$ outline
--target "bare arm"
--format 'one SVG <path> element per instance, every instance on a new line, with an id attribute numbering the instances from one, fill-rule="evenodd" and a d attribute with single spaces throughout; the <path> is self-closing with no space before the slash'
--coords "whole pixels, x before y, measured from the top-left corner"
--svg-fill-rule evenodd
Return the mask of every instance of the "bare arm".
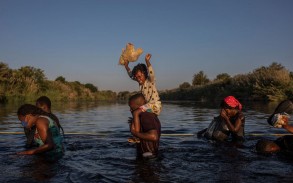
<path id="1" fill-rule="evenodd" d="M 133 79 L 132 71 L 131 70 L 128 65 L 129 65 L 129 61 L 127 60 L 125 60 L 124 65 L 127 72 L 130 78 Z"/>
<path id="2" fill-rule="evenodd" d="M 134 136 L 144 140 L 151 141 L 157 141 L 159 140 L 159 136 L 158 135 L 157 130 L 151 130 L 147 132 L 144 133 L 140 132 L 136 132 L 131 130 L 132 135 L 134 135 Z"/>
<path id="3" fill-rule="evenodd" d="M 28 155 L 41 153 L 44 152 L 51 150 L 54 146 L 54 143 L 51 134 L 49 130 L 49 126 L 48 125 L 49 123 L 47 119 L 45 118 L 39 118 L 36 124 L 37 129 L 42 141 L 44 142 L 44 145 L 41 146 L 35 149 L 28 150 L 26 151 L 20 152 L 17 154 L 24 154 Z"/>
<path id="4" fill-rule="evenodd" d="M 155 74 L 151 64 L 150 61 L 152 55 L 148 53 L 145 58 L 145 60 L 148 70 L 149 76 L 149 80 L 152 82 L 156 81 L 155 80 Z"/>
<path id="5" fill-rule="evenodd" d="M 224 118 L 225 121 L 227 125 L 229 130 L 235 133 L 239 131 L 241 126 L 242 122 L 240 118 L 237 118 L 236 123 L 235 121 L 235 125 L 233 125 L 230 121 L 229 117 L 227 115 L 225 110 L 223 109 L 221 109 L 221 117 Z"/>
<path id="6" fill-rule="evenodd" d="M 150 61 L 152 55 L 148 53 L 145 57 L 145 61 L 148 68 L 149 67 L 151 66 Z"/>
<path id="7" fill-rule="evenodd" d="M 283 128 L 287 130 L 288 132 L 293 133 L 293 126 L 286 124 L 287 125 L 283 125 Z"/>
<path id="8" fill-rule="evenodd" d="M 284 123 L 285 123 L 282 127 L 288 131 L 288 132 L 293 133 L 293 126 L 289 125 L 288 122 L 289 121 L 288 117 L 283 117 L 283 119 Z"/>
<path id="9" fill-rule="evenodd" d="M 139 114 L 143 111 L 140 109 L 138 109 L 134 111 L 133 114 L 133 124 L 134 130 L 135 132 L 139 132 L 140 130 L 140 123 Z"/>

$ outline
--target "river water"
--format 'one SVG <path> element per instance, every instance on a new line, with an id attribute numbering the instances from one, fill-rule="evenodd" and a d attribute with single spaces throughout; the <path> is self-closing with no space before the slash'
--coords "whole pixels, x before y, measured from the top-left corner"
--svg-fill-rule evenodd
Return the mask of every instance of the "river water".
<path id="1" fill-rule="evenodd" d="M 207 127 L 211 120 L 219 114 L 218 104 L 209 104 L 190 102 L 163 102 L 163 111 L 159 117 L 162 127 L 162 135 L 160 143 L 160 159 L 149 161 L 136 160 L 134 145 L 128 143 L 127 139 L 130 135 L 127 122 L 130 112 L 126 103 L 57 103 L 53 104 L 53 111 L 59 118 L 65 132 L 65 145 L 66 151 L 64 156 L 56 162 L 49 162 L 38 156 L 16 155 L 15 152 L 24 150 L 25 139 L 23 134 L 15 134 L 15 132 L 24 132 L 17 118 L 16 111 L 20 104 L 0 105 L 0 161 L 1 167 L 0 182 L 124 182 L 235 182 L 291 182 L 293 178 L 293 159 L 285 156 L 276 154 L 264 156 L 256 153 L 254 147 L 258 139 L 265 138 L 274 140 L 278 137 L 273 134 L 285 134 L 285 130 L 272 128 L 267 124 L 266 119 L 277 104 L 244 104 L 244 113 L 246 117 L 245 131 L 246 137 L 243 147 L 238 147 L 227 144 L 218 144 L 202 139 L 198 139 L 195 134 L 200 130 Z M 5 132 L 14 134 L 2 134 Z"/>

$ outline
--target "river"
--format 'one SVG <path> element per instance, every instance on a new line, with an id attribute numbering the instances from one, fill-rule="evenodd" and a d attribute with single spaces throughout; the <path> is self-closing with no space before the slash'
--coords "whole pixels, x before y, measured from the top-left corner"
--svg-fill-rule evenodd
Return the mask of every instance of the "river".
<path id="1" fill-rule="evenodd" d="M 20 104 L 12 104 L 0 105 L 0 159 L 1 165 L 0 182 L 124 182 L 236 182 L 290 182 L 293 178 L 293 162 L 292 158 L 277 154 L 267 155 L 261 155 L 256 153 L 254 148 L 257 140 L 262 138 L 273 139 L 278 138 L 273 134 L 285 134 L 286 130 L 273 128 L 267 124 L 266 119 L 277 104 L 268 104 L 256 103 L 244 104 L 244 113 L 246 117 L 245 130 L 246 140 L 241 148 L 227 144 L 218 144 L 202 139 L 198 139 L 195 133 L 206 128 L 213 118 L 219 114 L 218 104 L 213 104 L 190 102 L 163 102 L 163 111 L 159 117 L 162 127 L 162 135 L 160 143 L 160 159 L 149 161 L 136 160 L 134 145 L 127 142 L 127 138 L 131 136 L 129 132 L 127 121 L 131 114 L 126 103 L 99 103 L 89 102 L 87 103 L 55 103 L 52 110 L 59 118 L 65 132 L 65 155 L 56 162 L 48 162 L 39 156 L 16 155 L 15 153 L 24 150 L 25 138 L 23 134 L 15 134 L 23 131 L 21 125 L 17 118 L 16 111 Z"/>

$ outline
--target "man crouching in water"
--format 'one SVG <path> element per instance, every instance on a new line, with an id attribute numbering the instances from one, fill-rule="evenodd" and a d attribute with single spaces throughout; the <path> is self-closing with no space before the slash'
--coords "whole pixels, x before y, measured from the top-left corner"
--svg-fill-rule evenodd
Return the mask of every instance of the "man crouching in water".
<path id="1" fill-rule="evenodd" d="M 135 110 L 139 110 L 138 114 L 139 116 L 139 121 L 134 122 L 132 117 L 130 121 L 130 131 L 132 135 L 138 138 L 140 142 L 138 143 L 137 144 L 137 155 L 139 158 L 143 157 L 148 159 L 157 157 L 158 154 L 159 142 L 161 134 L 161 125 L 159 120 L 156 114 L 148 112 L 144 112 L 139 109 L 139 107 L 145 104 L 146 104 L 145 98 L 144 98 L 143 94 L 139 93 L 139 94 L 132 95 L 129 99 L 129 105 L 132 115 L 133 115 Z M 141 129 L 139 131 L 135 130 L 137 129 Z"/>

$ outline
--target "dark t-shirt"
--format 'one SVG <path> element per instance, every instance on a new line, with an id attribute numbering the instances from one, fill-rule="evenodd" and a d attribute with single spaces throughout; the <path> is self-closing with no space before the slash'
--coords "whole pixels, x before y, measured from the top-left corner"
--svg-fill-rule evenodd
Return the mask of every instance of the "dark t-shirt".
<path id="1" fill-rule="evenodd" d="M 158 134 L 158 135 L 160 139 L 161 131 L 161 126 L 160 122 L 158 118 L 154 113 L 147 112 L 143 112 L 140 114 L 140 118 L 141 132 L 144 133 L 145 133 L 151 130 L 156 130 Z M 153 141 L 149 141 L 141 139 L 140 138 L 140 143 L 137 144 L 137 152 L 139 156 L 146 152 L 150 152 L 156 155 L 158 154 L 159 142 L 159 140 L 155 142 Z"/>

